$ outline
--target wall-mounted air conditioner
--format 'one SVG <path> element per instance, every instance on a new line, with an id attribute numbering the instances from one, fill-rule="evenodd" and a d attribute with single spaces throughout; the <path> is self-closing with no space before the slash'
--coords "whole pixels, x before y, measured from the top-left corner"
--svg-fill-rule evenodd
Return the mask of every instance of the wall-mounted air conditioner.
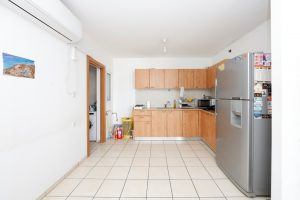
<path id="1" fill-rule="evenodd" d="M 40 26 L 41 26 L 65 41 L 68 43 L 75 43 L 79 41 L 82 37 L 82 27 L 81 23 L 71 12 L 60 0 L 0 0 L 0 2 L 4 4 L 15 11 L 16 11 Z"/>

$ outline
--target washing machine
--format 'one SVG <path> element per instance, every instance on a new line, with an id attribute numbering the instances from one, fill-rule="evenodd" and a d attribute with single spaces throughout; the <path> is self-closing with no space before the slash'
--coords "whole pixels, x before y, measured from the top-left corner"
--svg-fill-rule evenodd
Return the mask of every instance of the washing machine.
<path id="1" fill-rule="evenodd" d="M 89 112 L 90 127 L 89 132 L 89 140 L 92 141 L 96 141 L 97 139 L 97 112 Z"/>

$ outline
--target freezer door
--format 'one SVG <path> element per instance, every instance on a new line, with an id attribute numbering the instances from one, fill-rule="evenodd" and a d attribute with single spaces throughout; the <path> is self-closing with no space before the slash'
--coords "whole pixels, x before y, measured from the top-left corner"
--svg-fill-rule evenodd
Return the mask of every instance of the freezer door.
<path id="1" fill-rule="evenodd" d="M 217 80 L 216 93 L 216 97 L 222 99 L 232 99 L 233 97 L 237 97 L 243 99 L 250 99 L 250 87 L 252 79 L 252 74 L 253 70 L 251 66 L 252 66 L 252 53 L 247 53 L 249 54 L 244 54 L 236 57 L 232 59 L 225 61 L 225 65 L 218 68 L 217 71 Z"/>
<path id="2" fill-rule="evenodd" d="M 217 100 L 217 140 L 216 157 L 219 167 L 223 170 L 226 175 L 244 190 L 248 193 L 252 192 L 250 176 L 250 158 L 251 154 L 249 148 L 250 144 L 251 122 L 249 116 L 250 101 L 244 100 Z"/>

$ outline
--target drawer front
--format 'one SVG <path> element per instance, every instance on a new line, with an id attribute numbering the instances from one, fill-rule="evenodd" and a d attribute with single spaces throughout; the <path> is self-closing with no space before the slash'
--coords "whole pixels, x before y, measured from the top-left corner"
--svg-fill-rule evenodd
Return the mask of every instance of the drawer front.
<path id="1" fill-rule="evenodd" d="M 134 117 L 136 115 L 148 115 L 149 116 L 150 115 L 151 117 L 151 111 L 147 110 L 134 110 L 133 113 Z"/>
<path id="2" fill-rule="evenodd" d="M 143 116 L 134 116 L 134 122 L 151 122 L 151 116 L 145 115 Z"/>

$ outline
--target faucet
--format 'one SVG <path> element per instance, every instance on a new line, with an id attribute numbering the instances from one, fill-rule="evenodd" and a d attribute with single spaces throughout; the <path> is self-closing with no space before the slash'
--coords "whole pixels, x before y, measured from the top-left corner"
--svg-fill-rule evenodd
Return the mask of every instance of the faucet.
<path id="1" fill-rule="evenodd" d="M 167 101 L 164 105 L 165 108 L 172 106 L 171 105 L 170 101 Z"/>

